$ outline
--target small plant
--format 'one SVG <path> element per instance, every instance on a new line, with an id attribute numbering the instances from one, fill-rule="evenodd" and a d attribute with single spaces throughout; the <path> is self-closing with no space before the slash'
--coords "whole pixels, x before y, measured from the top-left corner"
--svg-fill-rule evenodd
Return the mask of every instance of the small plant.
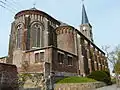
<path id="1" fill-rule="evenodd" d="M 43 73 L 32 73 L 34 74 L 28 73 L 20 73 L 22 74 L 18 74 L 19 80 L 18 81 L 19 87 L 24 87 L 25 84 L 27 80 L 28 80 L 32 81 L 35 87 L 39 87 L 39 85 L 42 85 L 42 88 L 46 87 L 45 86 L 45 81 L 43 77 Z"/>

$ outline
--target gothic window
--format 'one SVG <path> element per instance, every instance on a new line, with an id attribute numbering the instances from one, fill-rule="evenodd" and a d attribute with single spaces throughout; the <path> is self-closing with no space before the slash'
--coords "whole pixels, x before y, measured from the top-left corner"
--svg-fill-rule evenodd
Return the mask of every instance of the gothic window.
<path id="1" fill-rule="evenodd" d="M 31 30 L 32 34 L 32 47 L 43 47 L 44 45 L 44 33 L 42 25 L 39 23 L 33 23 Z"/>
<path id="2" fill-rule="evenodd" d="M 23 25 L 21 24 L 20 23 L 17 27 L 17 48 L 20 48 L 21 45 L 20 45 L 22 41 L 22 35 Z"/>
<path id="3" fill-rule="evenodd" d="M 41 47 L 44 47 L 44 32 L 45 31 L 41 30 Z"/>

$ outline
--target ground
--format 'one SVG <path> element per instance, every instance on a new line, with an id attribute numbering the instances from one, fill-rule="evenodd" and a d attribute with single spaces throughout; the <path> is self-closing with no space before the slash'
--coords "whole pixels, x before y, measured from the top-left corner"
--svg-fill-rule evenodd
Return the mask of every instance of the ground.
<path id="1" fill-rule="evenodd" d="M 99 88 L 95 90 L 120 90 L 120 86 L 119 89 L 115 84 L 113 85 L 107 86 L 100 88 Z"/>

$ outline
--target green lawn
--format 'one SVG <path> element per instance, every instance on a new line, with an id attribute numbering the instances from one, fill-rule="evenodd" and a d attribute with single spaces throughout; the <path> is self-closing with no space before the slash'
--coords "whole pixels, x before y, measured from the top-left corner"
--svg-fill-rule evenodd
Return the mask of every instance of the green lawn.
<path id="1" fill-rule="evenodd" d="M 58 81 L 57 83 L 85 83 L 92 82 L 96 82 L 96 80 L 90 78 L 82 77 L 67 77 L 69 78 L 65 78 L 63 79 Z"/>

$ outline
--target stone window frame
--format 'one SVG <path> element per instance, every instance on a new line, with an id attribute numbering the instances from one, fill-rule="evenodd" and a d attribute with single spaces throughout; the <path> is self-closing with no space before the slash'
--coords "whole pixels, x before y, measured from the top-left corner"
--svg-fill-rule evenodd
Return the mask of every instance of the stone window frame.
<path id="1" fill-rule="evenodd" d="M 41 50 L 39 51 L 35 51 L 34 53 L 34 57 L 37 53 L 38 54 L 38 58 L 37 62 L 36 61 L 36 57 L 35 59 L 35 63 L 41 63 L 39 62 L 44 62 L 45 52 L 45 50 Z M 41 53 L 43 53 L 43 59 L 41 61 Z"/>
<path id="2" fill-rule="evenodd" d="M 16 48 L 20 49 L 21 48 L 22 38 L 24 30 L 24 23 L 20 22 L 16 25 L 17 32 L 16 35 Z"/>
<path id="3" fill-rule="evenodd" d="M 39 21 L 34 21 L 30 24 L 30 35 L 32 36 L 30 37 L 32 42 L 31 43 L 32 43 L 32 48 L 40 48 L 40 47 L 44 47 L 44 31 L 45 31 L 43 23 Z M 40 32 L 39 35 L 38 34 L 37 32 L 35 32 L 36 40 L 34 40 L 34 35 L 33 35 L 34 31 L 33 31 L 33 27 L 34 25 L 40 25 L 37 27 L 37 29 L 36 29 L 38 31 L 38 29 L 41 30 L 39 32 Z M 40 37 L 38 41 L 38 36 Z M 34 46 L 34 43 L 35 43 L 35 46 Z M 34 41 L 36 41 L 34 42 Z M 36 40 L 37 40 L 37 41 Z M 39 42 L 38 42 L 39 41 Z"/>
<path id="4" fill-rule="evenodd" d="M 73 66 L 73 56 L 69 55 L 67 55 L 68 59 L 67 57 L 68 61 L 68 66 Z"/>
<path id="5" fill-rule="evenodd" d="M 40 62 L 43 62 L 44 61 L 44 57 L 45 53 L 44 52 L 40 52 Z M 41 57 L 41 55 L 42 55 L 42 56 Z"/>
<path id="6" fill-rule="evenodd" d="M 59 52 L 58 53 L 58 63 L 60 64 L 64 64 L 64 54 Z"/>
<path id="7" fill-rule="evenodd" d="M 40 53 L 35 53 L 35 63 L 39 63 L 40 61 Z"/>

